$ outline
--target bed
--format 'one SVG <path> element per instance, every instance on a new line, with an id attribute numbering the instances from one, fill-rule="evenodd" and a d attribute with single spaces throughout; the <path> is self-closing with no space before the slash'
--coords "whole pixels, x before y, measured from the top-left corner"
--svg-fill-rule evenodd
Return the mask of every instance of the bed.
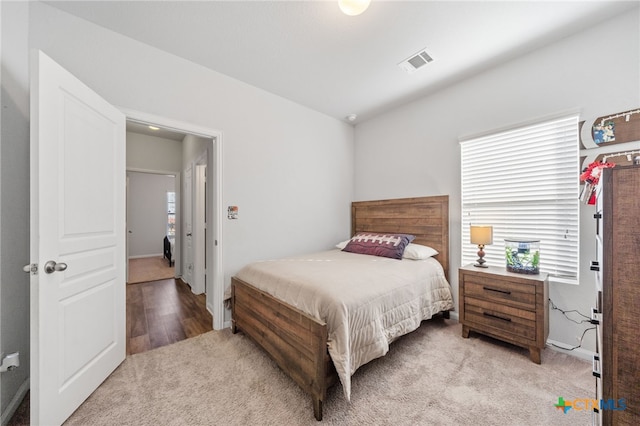
<path id="1" fill-rule="evenodd" d="M 173 256 L 175 241 L 174 237 L 165 236 L 163 242 L 163 248 L 164 258 L 166 258 L 170 267 L 174 264 Z"/>
<path id="2" fill-rule="evenodd" d="M 350 397 L 350 378 L 357 368 L 370 360 L 385 354 L 390 342 L 418 327 L 421 321 L 441 313 L 447 318 L 453 303 L 447 278 L 449 269 L 448 196 L 426 197 L 356 202 L 352 203 L 352 233 L 390 233 L 415 235 L 412 243 L 432 247 L 439 254 L 424 261 L 399 260 L 361 254 L 348 253 L 335 249 L 313 254 L 253 263 L 240 270 L 231 280 L 232 332 L 241 331 L 266 351 L 276 362 L 312 399 L 315 418 L 320 421 L 328 387 L 338 382 L 342 383 L 346 398 Z M 415 296 L 417 284 L 397 278 L 399 269 L 407 266 L 411 275 L 429 273 L 436 287 L 420 286 L 421 295 Z M 392 318 L 368 319 L 358 326 L 361 312 L 377 310 Z M 439 297 L 434 303 L 416 305 L 409 297 L 418 297 L 422 300 Z M 379 295 L 388 293 L 397 305 L 389 308 L 388 301 Z M 390 281 L 399 281 L 393 291 L 383 290 Z M 366 309 L 356 304 L 361 295 L 365 300 Z M 360 275 L 365 275 L 365 284 L 355 284 Z M 396 312 L 408 311 L 408 316 L 397 318 Z M 354 346 L 354 341 L 364 341 L 363 348 Z M 378 281 L 383 276 L 394 276 L 393 280 Z M 340 300 L 335 300 L 337 288 L 340 292 Z M 372 301 L 381 303 L 381 307 L 373 307 Z M 298 278 L 305 278 L 301 283 L 293 284 Z"/>

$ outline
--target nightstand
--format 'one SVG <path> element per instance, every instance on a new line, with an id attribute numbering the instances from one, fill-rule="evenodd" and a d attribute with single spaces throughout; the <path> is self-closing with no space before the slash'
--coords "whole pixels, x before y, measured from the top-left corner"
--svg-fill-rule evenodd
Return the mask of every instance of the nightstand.
<path id="1" fill-rule="evenodd" d="M 459 316 L 462 327 L 462 338 L 468 338 L 471 330 L 528 349 L 530 354 L 530 359 L 537 364 L 541 363 L 541 351 L 545 346 L 548 335 L 548 275 L 544 273 L 533 275 L 512 273 L 503 268 L 495 267 L 481 268 L 468 265 L 459 269 Z"/>

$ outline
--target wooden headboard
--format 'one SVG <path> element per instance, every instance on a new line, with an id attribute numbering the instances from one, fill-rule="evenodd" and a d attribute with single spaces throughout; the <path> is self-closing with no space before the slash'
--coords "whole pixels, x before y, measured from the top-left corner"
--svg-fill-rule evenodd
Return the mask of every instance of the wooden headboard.
<path id="1" fill-rule="evenodd" d="M 443 266 L 446 277 L 449 278 L 449 228 L 448 195 L 439 196 L 352 202 L 352 236 L 359 232 L 394 233 L 402 233 L 416 235 L 414 243 L 426 245 L 435 249 L 440 253 L 436 257 Z"/>

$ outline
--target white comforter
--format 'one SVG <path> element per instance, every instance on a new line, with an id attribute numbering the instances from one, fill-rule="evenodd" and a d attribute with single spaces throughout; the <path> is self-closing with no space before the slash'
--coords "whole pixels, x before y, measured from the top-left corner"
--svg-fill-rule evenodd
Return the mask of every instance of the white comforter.
<path id="1" fill-rule="evenodd" d="M 245 267 L 237 273 L 236 277 L 256 287 L 326 323 L 328 327 L 328 349 L 340 378 L 346 398 L 350 400 L 350 377 L 358 368 L 371 360 L 385 355 L 394 339 L 418 328 L 422 320 L 431 318 L 436 313 L 453 308 L 452 296 L 441 265 L 433 257 L 426 260 L 400 260 L 343 252 L 337 249 L 308 255 L 253 263 Z"/>

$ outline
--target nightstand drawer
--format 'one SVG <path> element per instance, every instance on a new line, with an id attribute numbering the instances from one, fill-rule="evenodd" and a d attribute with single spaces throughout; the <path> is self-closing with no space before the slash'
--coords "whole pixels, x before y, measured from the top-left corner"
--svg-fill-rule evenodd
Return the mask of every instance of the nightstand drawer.
<path id="1" fill-rule="evenodd" d="M 534 341 L 536 340 L 536 316 L 535 312 L 520 309 L 502 305 L 466 296 L 464 308 L 464 322 L 473 327 L 473 323 L 483 327 L 491 327 L 504 332 L 511 333 L 519 338 L 523 338 Z"/>
<path id="2" fill-rule="evenodd" d="M 533 311 L 536 309 L 536 289 L 535 285 L 523 284 L 516 284 L 504 280 L 496 279 L 488 279 L 483 277 L 467 276 L 465 279 L 465 297 L 472 297 L 495 302 Z"/>

